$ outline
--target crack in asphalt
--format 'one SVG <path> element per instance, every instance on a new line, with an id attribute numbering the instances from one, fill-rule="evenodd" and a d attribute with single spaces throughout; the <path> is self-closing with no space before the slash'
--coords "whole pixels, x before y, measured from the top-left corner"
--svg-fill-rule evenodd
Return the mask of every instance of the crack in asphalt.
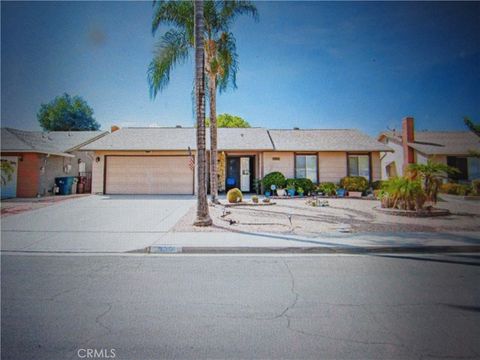
<path id="1" fill-rule="evenodd" d="M 66 294 L 73 291 L 77 289 L 77 287 L 75 287 L 73 288 L 61 291 L 55 294 L 46 300 L 52 301 L 56 301 L 55 300 L 62 295 Z"/>
<path id="2" fill-rule="evenodd" d="M 291 291 L 295 296 L 294 301 L 288 306 L 277 316 L 274 318 L 279 318 L 284 317 L 287 319 L 287 323 L 286 327 L 288 330 L 302 335 L 314 337 L 319 337 L 335 341 L 340 341 L 344 342 L 361 344 L 368 345 L 388 345 L 398 347 L 404 347 L 404 345 L 395 343 L 387 342 L 382 342 L 366 341 L 351 339 L 350 338 L 336 337 L 314 333 L 310 333 L 306 331 L 292 327 L 292 317 L 287 314 L 290 310 L 294 309 L 297 304 L 300 295 L 297 291 L 295 285 L 295 278 L 289 266 L 285 259 L 282 259 L 285 266 L 290 276 L 291 282 Z"/>
<path id="3" fill-rule="evenodd" d="M 108 303 L 104 303 L 102 304 L 107 306 L 107 309 L 95 317 L 95 324 L 106 330 L 107 330 L 107 334 L 106 334 L 102 336 L 96 335 L 88 338 L 82 341 L 71 350 L 73 355 L 69 358 L 71 359 L 77 359 L 78 357 L 77 353 L 75 350 L 84 348 L 88 343 L 94 339 L 113 334 L 113 332 L 111 328 L 104 324 L 101 320 L 104 316 L 106 316 L 112 309 L 113 305 L 114 304 L 110 302 Z"/>
<path id="4" fill-rule="evenodd" d="M 111 333 L 112 331 L 109 327 L 102 322 L 101 323 L 101 318 L 102 318 L 108 314 L 112 309 L 113 305 L 112 303 L 106 303 L 107 307 L 108 306 L 107 310 L 100 314 L 95 318 L 95 323 L 97 324 L 108 331 L 108 333 Z"/>
<path id="5" fill-rule="evenodd" d="M 287 312 L 295 308 L 296 305 L 300 296 L 300 295 L 296 290 L 295 283 L 295 279 L 293 274 L 285 259 L 281 259 L 286 268 L 288 272 L 290 279 L 291 283 L 291 287 L 290 290 L 294 298 L 291 304 L 289 305 L 278 315 L 274 318 L 280 318 L 286 316 Z"/>

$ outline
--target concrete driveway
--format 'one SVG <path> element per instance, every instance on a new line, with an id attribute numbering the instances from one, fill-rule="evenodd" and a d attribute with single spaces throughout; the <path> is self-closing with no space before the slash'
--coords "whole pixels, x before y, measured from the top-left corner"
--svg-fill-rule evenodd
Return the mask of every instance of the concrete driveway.
<path id="1" fill-rule="evenodd" d="M 89 197 L 74 199 L 50 206 L 15 215 L 9 216 L 1 219 L 1 251 L 40 251 L 93 252 L 122 252 L 143 248 L 157 242 L 195 203 L 195 198 L 190 196 L 104 196 L 93 195 Z"/>

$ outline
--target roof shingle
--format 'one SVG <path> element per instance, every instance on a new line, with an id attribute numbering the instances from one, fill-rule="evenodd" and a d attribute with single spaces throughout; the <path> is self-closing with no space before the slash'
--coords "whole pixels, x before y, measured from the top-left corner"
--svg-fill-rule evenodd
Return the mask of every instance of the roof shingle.
<path id="1" fill-rule="evenodd" d="M 28 131 L 10 128 L 1 128 L 1 148 L 2 152 L 32 152 L 47 153 L 66 156 L 68 151 L 72 151 L 81 146 L 108 133 L 103 131 L 81 131 L 63 132 L 65 131 L 51 132 Z"/>
<path id="2" fill-rule="evenodd" d="M 270 150 L 287 151 L 392 151 L 389 147 L 356 130 L 270 130 L 262 128 L 218 128 L 218 150 L 261 150 L 266 151 Z M 196 135 L 195 128 L 158 128 L 122 128 L 82 148 L 86 150 L 177 150 L 196 149 Z M 206 141 L 209 149 L 209 132 L 207 128 Z"/>
<path id="3" fill-rule="evenodd" d="M 415 141 L 408 144 L 414 149 L 426 155 L 467 155 L 472 150 L 480 150 L 480 138 L 470 131 L 416 131 L 414 136 Z M 402 141 L 402 133 L 384 132 L 382 135 Z"/>
<path id="4" fill-rule="evenodd" d="M 283 130 L 269 130 L 273 142 L 275 146 L 275 150 L 282 151 L 393 151 L 389 147 L 383 144 L 371 137 L 355 129 L 319 129 Z"/>

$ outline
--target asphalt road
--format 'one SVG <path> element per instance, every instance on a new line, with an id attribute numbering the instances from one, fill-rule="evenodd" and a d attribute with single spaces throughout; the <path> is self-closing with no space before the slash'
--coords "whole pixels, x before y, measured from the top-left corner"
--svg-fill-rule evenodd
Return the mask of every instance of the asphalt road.
<path id="1" fill-rule="evenodd" d="M 210 358 L 381 359 L 480 358 L 480 255 L 437 255 L 269 256 L 155 256 L 151 255 L 123 256 L 23 256 L 6 255 L 1 258 L 2 281 L 1 286 L 1 341 L 2 359 L 68 359 L 97 358 L 142 360 L 172 358 L 191 359 Z"/>

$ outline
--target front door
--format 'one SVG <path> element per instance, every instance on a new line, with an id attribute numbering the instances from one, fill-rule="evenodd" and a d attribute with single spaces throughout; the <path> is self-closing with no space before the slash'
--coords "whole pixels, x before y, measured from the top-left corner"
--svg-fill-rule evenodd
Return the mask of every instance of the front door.
<path id="1" fill-rule="evenodd" d="M 238 157 L 228 157 L 227 160 L 227 170 L 226 185 L 226 189 L 227 191 L 233 188 L 239 188 L 240 186 L 240 158 Z"/>
<path id="2" fill-rule="evenodd" d="M 240 160 L 240 190 L 243 192 L 250 192 L 250 158 L 248 157 L 241 157 Z"/>
<path id="3" fill-rule="evenodd" d="M 243 192 L 251 192 L 252 188 L 255 156 L 227 156 L 226 167 L 226 189 L 227 191 L 233 188 L 239 188 Z"/>

